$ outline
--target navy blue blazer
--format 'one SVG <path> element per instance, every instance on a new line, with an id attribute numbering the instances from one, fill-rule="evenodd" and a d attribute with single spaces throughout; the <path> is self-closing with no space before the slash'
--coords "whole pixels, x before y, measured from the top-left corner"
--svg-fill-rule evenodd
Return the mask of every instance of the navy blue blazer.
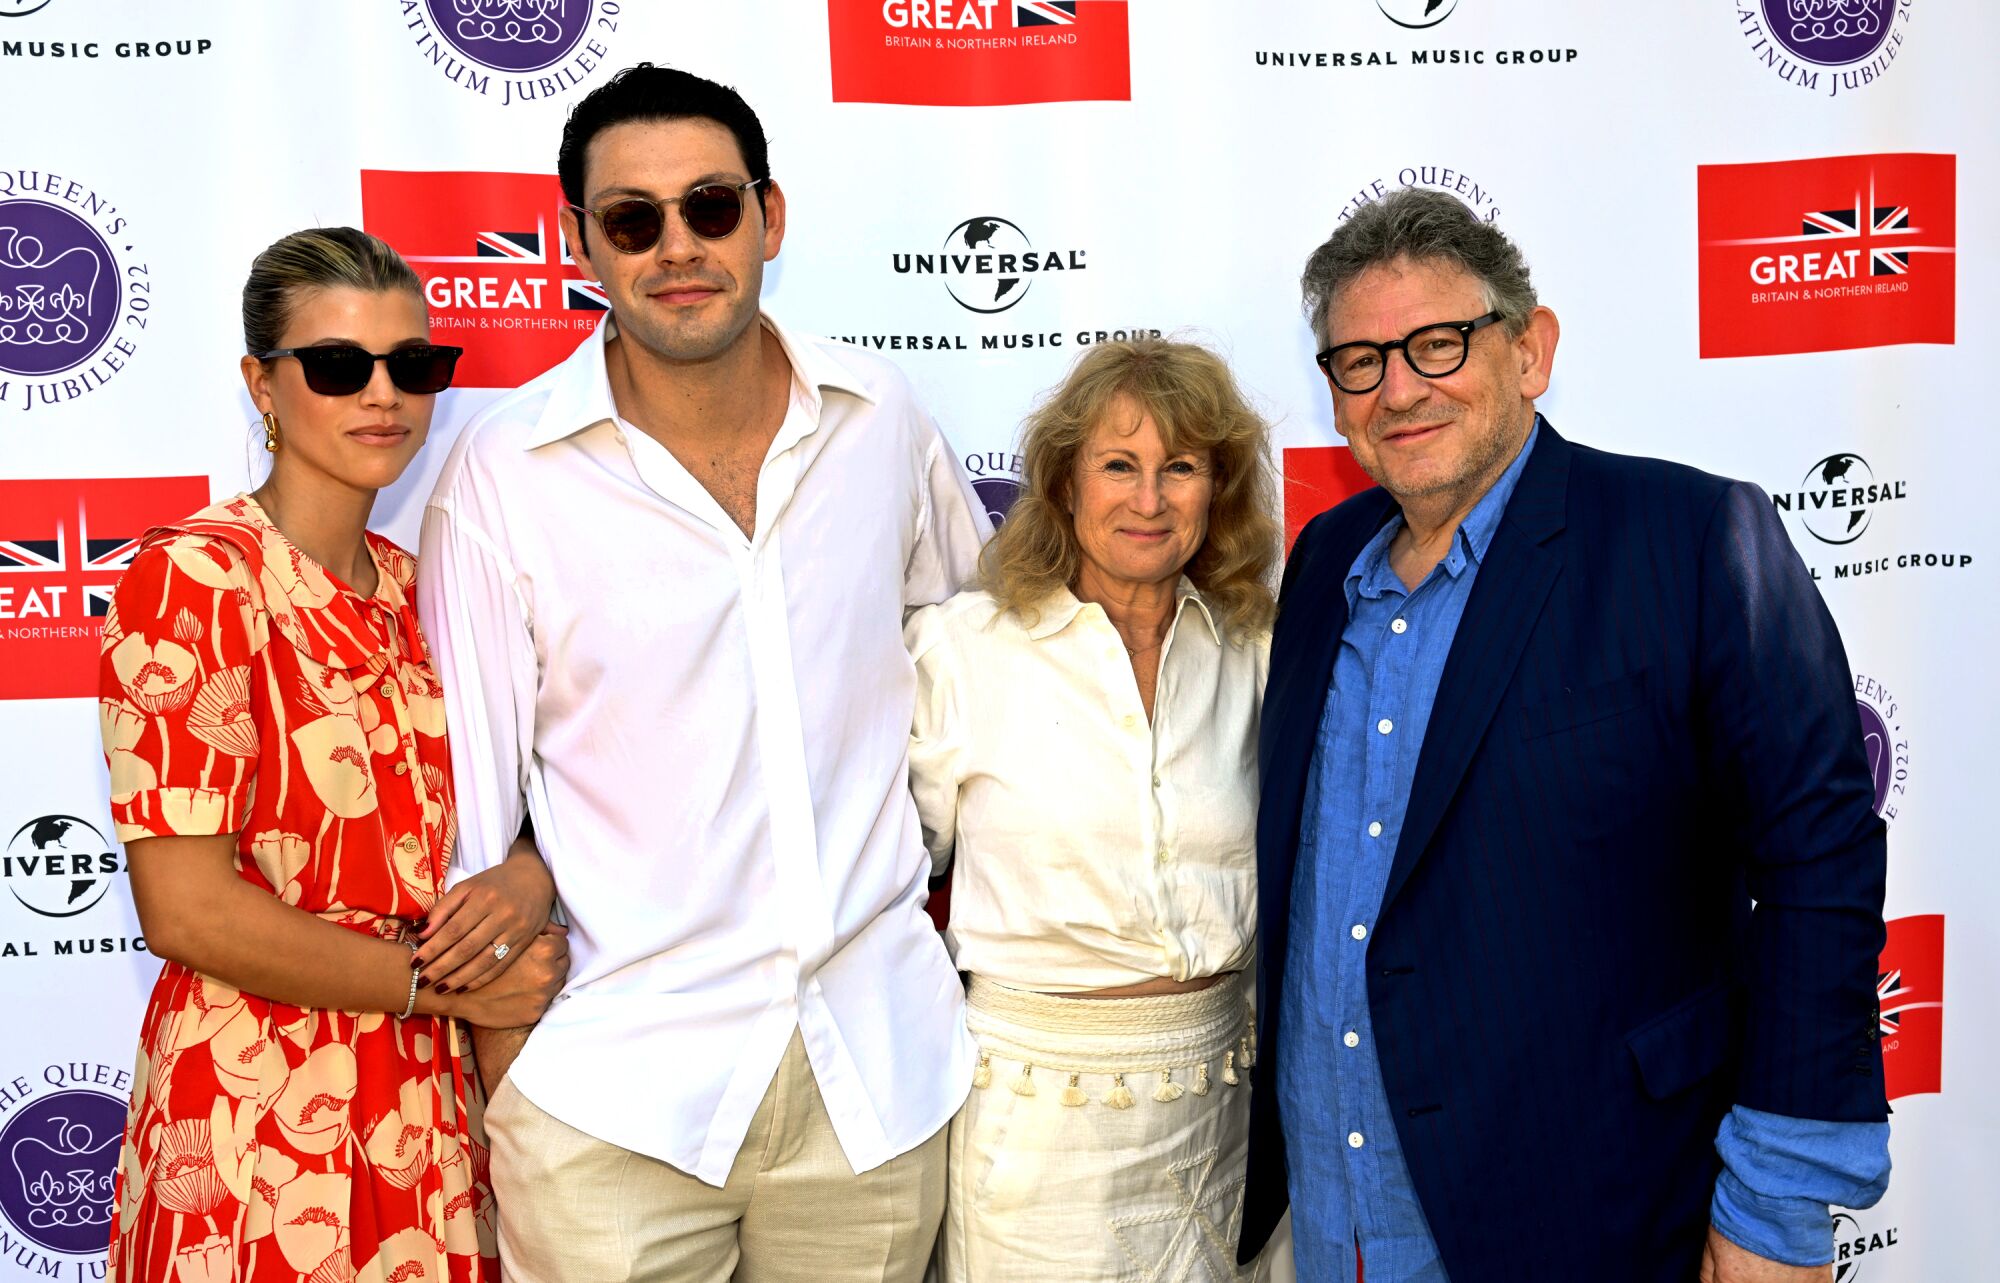
<path id="1" fill-rule="evenodd" d="M 1875 1122 L 1887 1117 L 1875 1005 L 1886 853 L 1846 658 L 1831 616 L 1761 490 L 1663 461 L 1610 454 L 1571 444 L 1545 425 L 1480 569 L 1443 672 L 1366 965 L 1376 1048 L 1409 1169 L 1448 1273 L 1462 1283 L 1688 1283 L 1697 1272 L 1718 1161 L 1712 1140 L 1732 1103 L 1802 1118 Z M 1300 535 L 1285 570 L 1261 730 L 1259 1026 L 1242 1256 L 1261 1248 L 1287 1205 L 1284 1128 L 1274 1083 L 1289 905 L 1308 768 L 1347 610 L 1343 581 L 1361 547 L 1398 511 L 1390 495 L 1374 488 L 1317 517 Z"/>

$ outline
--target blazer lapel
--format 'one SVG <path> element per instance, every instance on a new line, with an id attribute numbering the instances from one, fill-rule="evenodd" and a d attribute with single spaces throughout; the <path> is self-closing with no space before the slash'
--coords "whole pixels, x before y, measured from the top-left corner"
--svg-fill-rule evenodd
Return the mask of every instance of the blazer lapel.
<path id="1" fill-rule="evenodd" d="M 1395 898 L 1425 851 L 1453 797 L 1475 750 L 1484 737 L 1564 561 L 1559 550 L 1545 545 L 1564 529 L 1571 448 L 1544 420 L 1543 429 L 1481 564 L 1440 680 L 1412 785 L 1410 800 L 1383 899 L 1385 906 Z"/>

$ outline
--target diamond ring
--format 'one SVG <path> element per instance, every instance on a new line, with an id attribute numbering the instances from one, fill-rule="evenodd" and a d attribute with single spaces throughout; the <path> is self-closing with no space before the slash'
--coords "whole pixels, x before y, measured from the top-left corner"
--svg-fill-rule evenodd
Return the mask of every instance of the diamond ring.
<path id="1" fill-rule="evenodd" d="M 504 960 L 510 951 L 510 947 L 503 941 L 495 941 L 492 952 L 496 960 Z"/>

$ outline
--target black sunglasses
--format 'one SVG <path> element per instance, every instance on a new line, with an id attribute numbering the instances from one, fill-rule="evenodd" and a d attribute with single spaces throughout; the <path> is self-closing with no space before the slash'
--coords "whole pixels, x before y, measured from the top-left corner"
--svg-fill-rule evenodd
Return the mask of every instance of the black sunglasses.
<path id="1" fill-rule="evenodd" d="M 1501 319 L 1501 312 L 1493 311 L 1468 321 L 1434 324 L 1418 328 L 1402 339 L 1384 343 L 1357 341 L 1332 346 L 1316 354 L 1316 362 L 1336 388 L 1350 394 L 1365 394 L 1379 386 L 1386 374 L 1389 351 L 1399 349 L 1413 372 L 1430 379 L 1445 377 L 1462 368 L 1468 357 L 1471 334 Z"/>
<path id="2" fill-rule="evenodd" d="M 448 389 L 452 382 L 456 361 L 463 353 L 462 347 L 426 344 L 399 348 L 387 353 L 370 353 L 356 344 L 333 344 L 307 347 L 277 349 L 257 354 L 262 361 L 289 356 L 298 359 L 308 388 L 319 395 L 344 396 L 360 393 L 372 379 L 374 363 L 385 362 L 392 384 L 407 395 L 432 395 Z"/>
<path id="3" fill-rule="evenodd" d="M 641 197 L 622 198 L 598 210 L 574 204 L 570 208 L 592 216 L 613 248 L 624 254 L 639 254 L 654 248 L 664 233 L 667 206 L 678 204 L 683 221 L 696 235 L 709 240 L 725 239 L 737 229 L 743 217 L 743 194 L 770 180 L 758 179 L 741 184 L 709 183 L 692 187 L 683 196 L 657 201 Z"/>

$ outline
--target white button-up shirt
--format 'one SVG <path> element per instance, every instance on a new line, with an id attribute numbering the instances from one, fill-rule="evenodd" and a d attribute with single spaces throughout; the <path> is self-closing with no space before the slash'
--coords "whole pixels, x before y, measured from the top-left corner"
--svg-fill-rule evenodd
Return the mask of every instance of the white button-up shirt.
<path id="1" fill-rule="evenodd" d="M 567 360 L 474 417 L 453 449 L 423 518 L 419 601 L 446 696 L 460 819 L 459 876 L 500 863 L 527 813 L 572 929 L 570 978 L 509 1072 L 532 1103 L 574 1128 L 721 1185 L 796 1027 L 848 1163 L 864 1171 L 922 1143 L 950 1118 L 967 1093 L 975 1052 L 963 1028 L 962 986 L 924 907 L 929 866 L 907 785 L 907 741 L 916 682 L 900 629 L 908 609 L 947 598 L 970 572 L 991 525 L 945 442 L 896 368 L 861 351 L 792 335 L 767 318 L 794 371 L 790 406 L 760 469 L 755 531 L 747 536 L 668 450 L 617 415 L 605 366 L 608 321 Z"/>
<path id="2" fill-rule="evenodd" d="M 906 631 L 917 666 L 919 698 L 912 738 L 912 784 L 932 857 L 941 864 L 956 848 L 948 938 L 959 968 L 1011 986 L 1054 992 L 1109 988 L 1161 977 L 1185 980 L 1246 968 L 1252 960 L 1256 911 L 1257 727 L 1268 662 L 1268 635 L 1232 641 L 1199 593 L 1182 580 L 1175 618 L 1163 646 L 1150 726 L 1122 638 L 1101 607 L 1061 591 L 1030 625 L 975 590 L 913 616 Z"/>

